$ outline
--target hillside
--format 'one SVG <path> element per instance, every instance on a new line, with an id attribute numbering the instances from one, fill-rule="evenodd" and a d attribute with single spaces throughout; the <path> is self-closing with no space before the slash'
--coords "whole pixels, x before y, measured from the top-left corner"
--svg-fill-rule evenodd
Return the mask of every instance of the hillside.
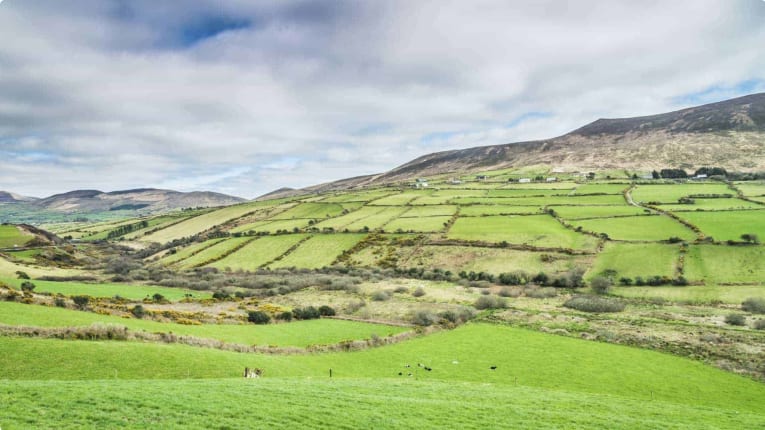
<path id="1" fill-rule="evenodd" d="M 306 188 L 307 192 L 346 189 L 360 186 L 390 183 L 418 177 L 499 169 L 545 164 L 558 170 L 573 171 L 603 169 L 623 169 L 648 170 L 675 167 L 691 169 L 712 165 L 721 166 L 733 171 L 754 171 L 765 170 L 765 92 L 728 100 L 651 116 L 615 119 L 600 119 L 564 135 L 549 139 L 478 147 L 427 154 L 384 173 L 337 181 Z"/>
<path id="2" fill-rule="evenodd" d="M 4 191 L 0 191 L 0 203 L 14 203 L 27 202 L 31 202 L 36 200 L 36 198 L 24 196 L 15 193 Z"/>
<path id="3" fill-rule="evenodd" d="M 189 207 L 204 207 L 223 206 L 243 202 L 245 199 L 212 192 L 194 192 L 184 193 L 170 190 L 152 189 L 134 189 L 121 191 L 103 192 L 96 190 L 78 190 L 55 195 L 38 200 L 34 204 L 38 207 L 63 212 L 78 212 L 82 213 L 93 212 L 123 210 L 141 210 L 149 213 Z"/>

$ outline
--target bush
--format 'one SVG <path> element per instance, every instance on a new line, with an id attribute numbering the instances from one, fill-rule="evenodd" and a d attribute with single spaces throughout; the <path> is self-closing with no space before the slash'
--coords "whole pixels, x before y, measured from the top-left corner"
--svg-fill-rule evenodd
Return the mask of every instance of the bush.
<path id="1" fill-rule="evenodd" d="M 754 328 L 758 330 L 765 330 L 765 320 L 761 319 L 754 322 Z"/>
<path id="2" fill-rule="evenodd" d="M 377 291 L 372 294 L 371 299 L 374 301 L 386 301 L 390 299 L 390 296 L 388 292 L 384 291 Z"/>
<path id="3" fill-rule="evenodd" d="M 415 312 L 411 320 L 413 324 L 420 326 L 428 326 L 432 325 L 437 322 L 438 318 L 430 312 L 422 310 Z"/>
<path id="4" fill-rule="evenodd" d="M 506 308 L 507 305 L 505 299 L 495 296 L 487 296 L 489 295 L 479 297 L 474 304 L 475 308 L 480 310 L 487 309 L 499 309 Z"/>
<path id="5" fill-rule="evenodd" d="M 595 276 L 591 281 L 591 287 L 594 293 L 599 294 L 607 294 L 610 290 L 613 282 L 609 278 L 601 276 Z"/>
<path id="6" fill-rule="evenodd" d="M 226 292 L 222 291 L 216 291 L 212 294 L 213 299 L 223 301 L 231 299 L 231 295 Z"/>
<path id="7" fill-rule="evenodd" d="M 746 324 L 746 320 L 744 315 L 738 314 L 730 314 L 725 317 L 725 322 L 730 325 L 737 326 L 743 326 Z"/>
<path id="8" fill-rule="evenodd" d="M 623 302 L 596 296 L 579 296 L 568 300 L 562 305 L 566 307 L 584 312 L 596 313 L 619 312 L 623 311 L 626 306 Z"/>
<path id="9" fill-rule="evenodd" d="M 541 288 L 538 287 L 534 288 L 527 288 L 523 291 L 527 297 L 534 298 L 549 298 L 558 296 L 558 291 L 553 287 L 547 287 Z"/>
<path id="10" fill-rule="evenodd" d="M 161 302 L 165 301 L 165 297 L 162 294 L 156 293 L 152 296 L 152 300 L 157 303 L 161 303 Z"/>
<path id="11" fill-rule="evenodd" d="M 394 293 L 396 293 L 400 294 L 409 292 L 409 290 L 407 287 L 401 286 L 394 289 Z"/>
<path id="12" fill-rule="evenodd" d="M 295 319 L 302 320 L 318 319 L 320 316 L 319 310 L 312 306 L 304 308 L 295 308 L 293 311 L 293 315 Z"/>
<path id="13" fill-rule="evenodd" d="M 743 302 L 741 306 L 744 311 L 752 313 L 761 314 L 765 314 L 765 298 L 758 298 L 752 297 L 747 299 Z"/>
<path id="14" fill-rule="evenodd" d="M 336 310 L 331 307 L 327 305 L 321 305 L 318 310 L 321 317 L 322 316 L 335 316 L 336 314 Z"/>
<path id="15" fill-rule="evenodd" d="M 56 307 L 65 308 L 66 306 L 66 302 L 64 298 L 58 297 L 54 299 L 54 304 Z"/>
<path id="16" fill-rule="evenodd" d="M 88 305 L 90 301 L 90 297 L 86 295 L 80 295 L 76 296 L 73 296 L 72 299 L 75 304 L 78 308 L 83 309 Z"/>
<path id="17" fill-rule="evenodd" d="M 22 291 L 29 292 L 30 292 L 34 290 L 36 286 L 32 282 L 28 281 L 23 281 L 20 286 Z"/>
<path id="18" fill-rule="evenodd" d="M 144 317 L 146 314 L 146 312 L 143 306 L 139 304 L 140 305 L 137 305 L 131 309 L 131 314 L 140 319 Z"/>
<path id="19" fill-rule="evenodd" d="M 261 311 L 248 311 L 248 321 L 259 325 L 268 324 L 271 319 L 269 315 L 265 312 Z"/>
<path id="20" fill-rule="evenodd" d="M 520 289 L 516 288 L 512 288 L 504 287 L 499 291 L 498 295 L 502 297 L 519 297 L 521 292 L 520 293 Z"/>
<path id="21" fill-rule="evenodd" d="M 276 319 L 288 322 L 292 321 L 293 316 L 292 312 L 286 311 L 284 311 L 276 316 Z"/>
<path id="22" fill-rule="evenodd" d="M 412 293 L 412 296 L 417 297 L 421 297 L 425 295 L 426 294 L 425 290 L 421 287 L 417 287 Z"/>
<path id="23" fill-rule="evenodd" d="M 17 271 L 15 272 L 16 274 L 18 279 L 28 280 L 30 279 L 29 275 L 25 272 L 21 271 Z"/>

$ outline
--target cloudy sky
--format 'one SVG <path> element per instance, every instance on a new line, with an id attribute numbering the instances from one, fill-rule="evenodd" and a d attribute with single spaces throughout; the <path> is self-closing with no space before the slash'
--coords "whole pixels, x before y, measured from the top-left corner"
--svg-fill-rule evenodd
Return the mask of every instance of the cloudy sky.
<path id="1" fill-rule="evenodd" d="M 341 178 L 384 171 L 429 152 L 557 136 L 598 118 L 651 114 L 765 90 L 765 2 L 761 0 L 605 1 L 322 1 L 0 0 L 0 189 L 38 196 L 82 188 L 109 190 L 143 187 L 218 191 L 250 198 L 283 186 L 300 187 Z"/>

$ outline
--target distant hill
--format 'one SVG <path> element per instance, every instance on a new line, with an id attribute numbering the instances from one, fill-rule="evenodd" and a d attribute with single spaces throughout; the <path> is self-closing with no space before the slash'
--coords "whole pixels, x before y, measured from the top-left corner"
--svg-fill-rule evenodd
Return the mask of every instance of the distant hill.
<path id="1" fill-rule="evenodd" d="M 192 192 L 186 193 L 169 190 L 143 188 L 122 191 L 104 192 L 96 190 L 77 190 L 52 196 L 34 201 L 33 205 L 43 209 L 71 213 L 82 213 L 125 210 L 133 210 L 151 213 L 190 207 L 212 207 L 229 205 L 242 202 L 247 200 L 241 198 L 213 192 Z"/>
<path id="2" fill-rule="evenodd" d="M 0 203 L 12 203 L 27 202 L 31 202 L 37 200 L 37 198 L 24 196 L 10 192 L 4 191 L 0 191 Z"/>
<path id="3" fill-rule="evenodd" d="M 720 166 L 732 171 L 765 171 L 765 93 L 759 93 L 716 103 L 650 116 L 616 119 L 600 119 L 562 136 L 549 139 L 478 147 L 427 154 L 384 173 L 341 180 L 305 188 L 304 193 L 395 182 L 419 177 L 453 173 L 462 173 L 543 164 L 563 170 L 614 169 L 650 170 L 670 167 L 692 169 L 705 166 Z"/>

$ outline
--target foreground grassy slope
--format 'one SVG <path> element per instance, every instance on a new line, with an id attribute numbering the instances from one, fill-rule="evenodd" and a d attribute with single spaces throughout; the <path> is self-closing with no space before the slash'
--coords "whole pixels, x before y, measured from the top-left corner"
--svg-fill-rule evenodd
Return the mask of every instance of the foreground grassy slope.
<path id="1" fill-rule="evenodd" d="M 23 246 L 35 237 L 30 234 L 24 234 L 20 229 L 13 225 L 0 225 L 0 248 L 10 248 L 18 246 L 19 247 Z"/>
<path id="2" fill-rule="evenodd" d="M 251 324 L 239 325 L 225 324 L 187 325 L 119 317 L 43 306 L 4 302 L 0 302 L 0 324 L 18 326 L 61 327 L 87 326 L 95 323 L 121 325 L 137 331 L 172 333 L 179 335 L 186 335 L 248 345 L 304 346 L 322 344 L 331 344 L 346 340 L 369 339 L 372 334 L 386 336 L 406 331 L 406 328 L 360 322 L 328 319 L 311 320 L 280 324 L 273 324 L 256 326 Z"/>
<path id="3" fill-rule="evenodd" d="M 265 378 L 257 381 L 238 379 L 155 381 L 118 380 L 53 382 L 49 381 L 5 381 L 0 387 L 0 397 L 7 406 L 0 423 L 5 429 L 50 427 L 61 428 L 285 428 L 355 429 L 362 428 L 603 428 L 653 429 L 658 428 L 758 428 L 763 415 L 714 407 L 685 405 L 656 400 L 647 402 L 619 396 L 587 394 L 522 386 L 435 381 L 348 379 L 319 379 Z"/>
<path id="4" fill-rule="evenodd" d="M 168 300 L 173 301 L 182 300 L 188 293 L 194 298 L 208 298 L 213 295 L 207 291 L 198 291 L 176 288 L 154 286 L 99 283 L 65 282 L 46 281 L 34 280 L 35 292 L 58 293 L 69 296 L 74 295 L 86 295 L 94 297 L 113 297 L 118 296 L 132 300 L 138 300 L 158 294 L 162 295 Z M 19 290 L 23 280 L 0 277 L 0 281 Z"/>

